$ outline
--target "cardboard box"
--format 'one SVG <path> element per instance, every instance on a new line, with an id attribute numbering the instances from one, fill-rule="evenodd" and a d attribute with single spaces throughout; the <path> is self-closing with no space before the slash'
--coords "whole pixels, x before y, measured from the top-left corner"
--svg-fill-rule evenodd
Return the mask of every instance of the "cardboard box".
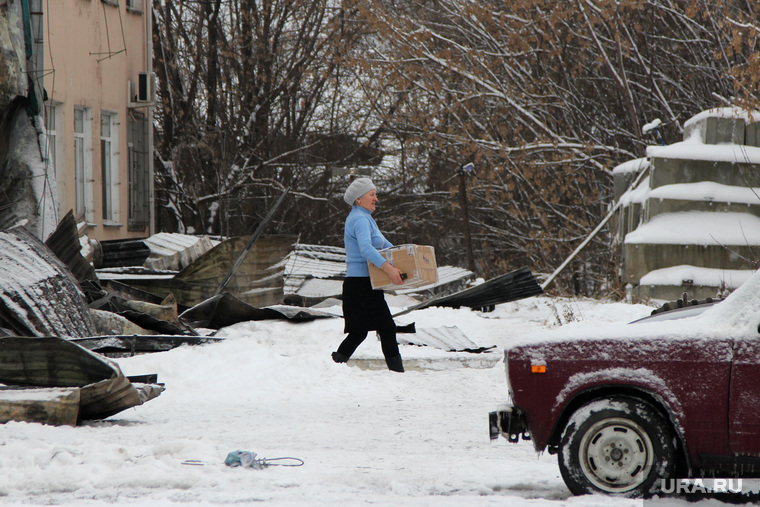
<path id="1" fill-rule="evenodd" d="M 434 247 L 425 245 L 406 244 L 384 249 L 379 251 L 387 261 L 401 270 L 406 276 L 403 285 L 393 285 L 389 276 L 384 271 L 368 261 L 371 282 L 373 289 L 393 290 L 415 288 L 437 283 L 438 278 Z"/>

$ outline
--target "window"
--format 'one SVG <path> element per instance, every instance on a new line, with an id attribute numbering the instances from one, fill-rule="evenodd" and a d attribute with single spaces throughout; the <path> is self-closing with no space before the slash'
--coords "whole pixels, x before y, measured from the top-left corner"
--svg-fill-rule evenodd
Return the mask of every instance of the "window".
<path id="1" fill-rule="evenodd" d="M 74 112 L 74 157 L 75 179 L 75 210 L 77 214 L 83 214 L 86 221 L 90 223 L 94 222 L 94 208 L 92 168 L 92 121 L 90 109 L 82 107 L 75 107 Z"/>
<path id="2" fill-rule="evenodd" d="M 56 170 L 57 179 L 59 186 L 63 183 L 65 171 L 63 152 L 63 141 L 58 141 L 58 135 L 63 133 L 58 131 L 58 125 L 63 125 L 63 107 L 59 104 L 47 104 L 45 107 L 45 133 L 44 158 L 45 162 L 52 165 Z"/>
<path id="3" fill-rule="evenodd" d="M 149 208 L 150 178 L 148 162 L 148 123 L 145 115 L 134 110 L 130 112 L 128 128 L 129 199 L 129 215 L 128 224 L 129 230 L 143 230 L 149 226 L 150 212 Z"/>
<path id="4" fill-rule="evenodd" d="M 126 7 L 127 11 L 129 11 L 138 13 L 142 12 L 142 1 L 144 0 L 126 0 Z"/>
<path id="5" fill-rule="evenodd" d="M 46 139 L 44 153 L 44 159 L 46 163 L 49 163 L 56 167 L 56 126 L 57 120 L 55 116 L 56 111 L 56 107 L 52 105 L 45 105 L 45 125 Z"/>
<path id="6" fill-rule="evenodd" d="M 75 165 L 75 187 L 76 191 L 75 200 L 75 210 L 77 214 L 85 214 L 85 189 L 86 187 L 84 165 L 84 110 L 81 108 L 75 108 L 74 115 L 74 143 Z"/>
<path id="7" fill-rule="evenodd" d="M 118 188 L 119 184 L 118 171 L 118 130 L 117 114 L 101 112 L 101 172 L 102 194 L 102 216 L 104 223 L 118 224 L 119 218 L 119 204 Z"/>
<path id="8" fill-rule="evenodd" d="M 46 167 L 46 173 L 51 174 L 53 169 L 55 172 L 55 176 L 59 209 L 67 209 L 70 207 L 66 197 L 65 159 L 63 150 L 65 142 L 63 138 L 58 136 L 63 136 L 63 113 L 64 107 L 59 103 L 47 102 L 44 108 L 45 134 L 43 147 L 44 163 L 49 167 Z"/>

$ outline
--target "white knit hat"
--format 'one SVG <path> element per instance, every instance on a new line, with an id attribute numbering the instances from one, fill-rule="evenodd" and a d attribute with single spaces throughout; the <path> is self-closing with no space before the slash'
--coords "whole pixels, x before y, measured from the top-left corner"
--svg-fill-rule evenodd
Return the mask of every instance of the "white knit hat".
<path id="1" fill-rule="evenodd" d="M 361 197 L 371 190 L 377 190 L 370 178 L 357 178 L 349 185 L 344 194 L 344 201 L 349 205 L 353 205 L 357 199 Z"/>

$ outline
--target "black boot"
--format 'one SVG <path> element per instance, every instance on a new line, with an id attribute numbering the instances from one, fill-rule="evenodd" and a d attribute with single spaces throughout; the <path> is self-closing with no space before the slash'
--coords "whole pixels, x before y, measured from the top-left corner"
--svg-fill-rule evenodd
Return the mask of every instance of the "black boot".
<path id="1" fill-rule="evenodd" d="M 397 355 L 392 357 L 386 357 L 385 359 L 389 370 L 397 372 L 404 372 L 404 369 L 401 356 Z"/>
<path id="2" fill-rule="evenodd" d="M 332 352 L 331 356 L 332 356 L 333 361 L 337 363 L 345 363 L 347 362 L 349 358 L 338 352 Z"/>

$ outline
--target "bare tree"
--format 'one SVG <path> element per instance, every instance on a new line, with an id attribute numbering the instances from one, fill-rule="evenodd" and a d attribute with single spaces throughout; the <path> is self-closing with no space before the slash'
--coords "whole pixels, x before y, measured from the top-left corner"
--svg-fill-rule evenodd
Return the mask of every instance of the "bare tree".
<path id="1" fill-rule="evenodd" d="M 547 272 L 560 263 L 603 217 L 611 197 L 611 168 L 624 161 L 644 155 L 645 146 L 653 142 L 641 132 L 641 125 L 661 117 L 668 142 L 679 141 L 682 121 L 731 97 L 737 84 L 730 74 L 736 63 L 752 55 L 749 45 L 729 53 L 732 35 L 720 18 L 752 19 L 754 7 L 745 2 L 660 1 L 582 1 L 560 2 L 533 0 L 466 2 L 439 0 L 398 7 L 394 2 L 378 0 L 365 10 L 367 18 L 376 31 L 367 75 L 384 76 L 388 93 L 407 97 L 388 120 L 391 130 L 403 138 L 407 160 L 428 168 L 425 204 L 414 204 L 422 217 L 430 209 L 440 225 L 424 229 L 438 231 L 440 250 L 447 260 L 463 264 L 466 248 L 462 214 L 444 207 L 443 200 L 458 208 L 458 179 L 453 177 L 467 161 L 475 164 L 477 176 L 469 181 L 469 210 L 479 270 L 488 275 L 524 265 Z M 578 263 L 592 262 L 603 277 L 595 286 L 609 288 L 615 281 L 615 261 L 610 254 L 610 236 L 602 234 L 587 249 Z M 398 232 L 415 230 L 407 218 Z"/>
<path id="2" fill-rule="evenodd" d="M 435 244 L 441 262 L 465 265 L 470 247 L 479 273 L 487 276 L 525 265 L 549 273 L 598 225 L 611 199 L 611 170 L 619 163 L 642 156 L 651 140 L 640 127 L 658 117 L 667 143 L 680 140 L 682 122 L 705 108 L 741 102 L 757 104 L 757 4 L 746 0 L 573 0 L 566 2 L 543 0 L 484 1 L 426 0 L 421 2 L 293 0 L 160 0 L 156 6 L 155 49 L 161 107 L 157 115 L 156 158 L 163 228 L 231 234 L 246 233 L 286 186 L 295 196 L 273 226 L 280 232 L 297 232 L 306 241 L 340 245 L 343 206 L 339 198 L 347 170 L 371 165 L 384 202 L 377 215 L 392 241 Z M 613 290 L 616 280 L 608 233 L 594 239 L 578 258 L 578 267 L 593 264 L 598 279 L 588 284 L 598 290 Z M 474 164 L 474 175 L 461 173 L 466 163 Z M 554 285 L 560 290 L 571 287 L 567 278 Z"/>
<path id="3" fill-rule="evenodd" d="M 312 231 L 321 235 L 337 203 L 329 204 L 326 196 L 334 194 L 342 181 L 333 177 L 334 169 L 377 159 L 377 151 L 356 141 L 371 125 L 365 118 L 363 99 L 343 96 L 351 87 L 352 75 L 342 67 L 363 27 L 355 21 L 357 11 L 350 0 L 341 3 L 307 0 L 239 0 L 200 2 L 189 0 L 164 0 L 156 9 L 155 41 L 159 96 L 162 106 L 157 115 L 157 181 L 163 229 L 232 234 L 247 233 L 285 187 L 294 189 L 283 220 L 277 221 L 277 228 L 290 232 Z M 308 206 L 296 205 L 302 199 Z"/>

